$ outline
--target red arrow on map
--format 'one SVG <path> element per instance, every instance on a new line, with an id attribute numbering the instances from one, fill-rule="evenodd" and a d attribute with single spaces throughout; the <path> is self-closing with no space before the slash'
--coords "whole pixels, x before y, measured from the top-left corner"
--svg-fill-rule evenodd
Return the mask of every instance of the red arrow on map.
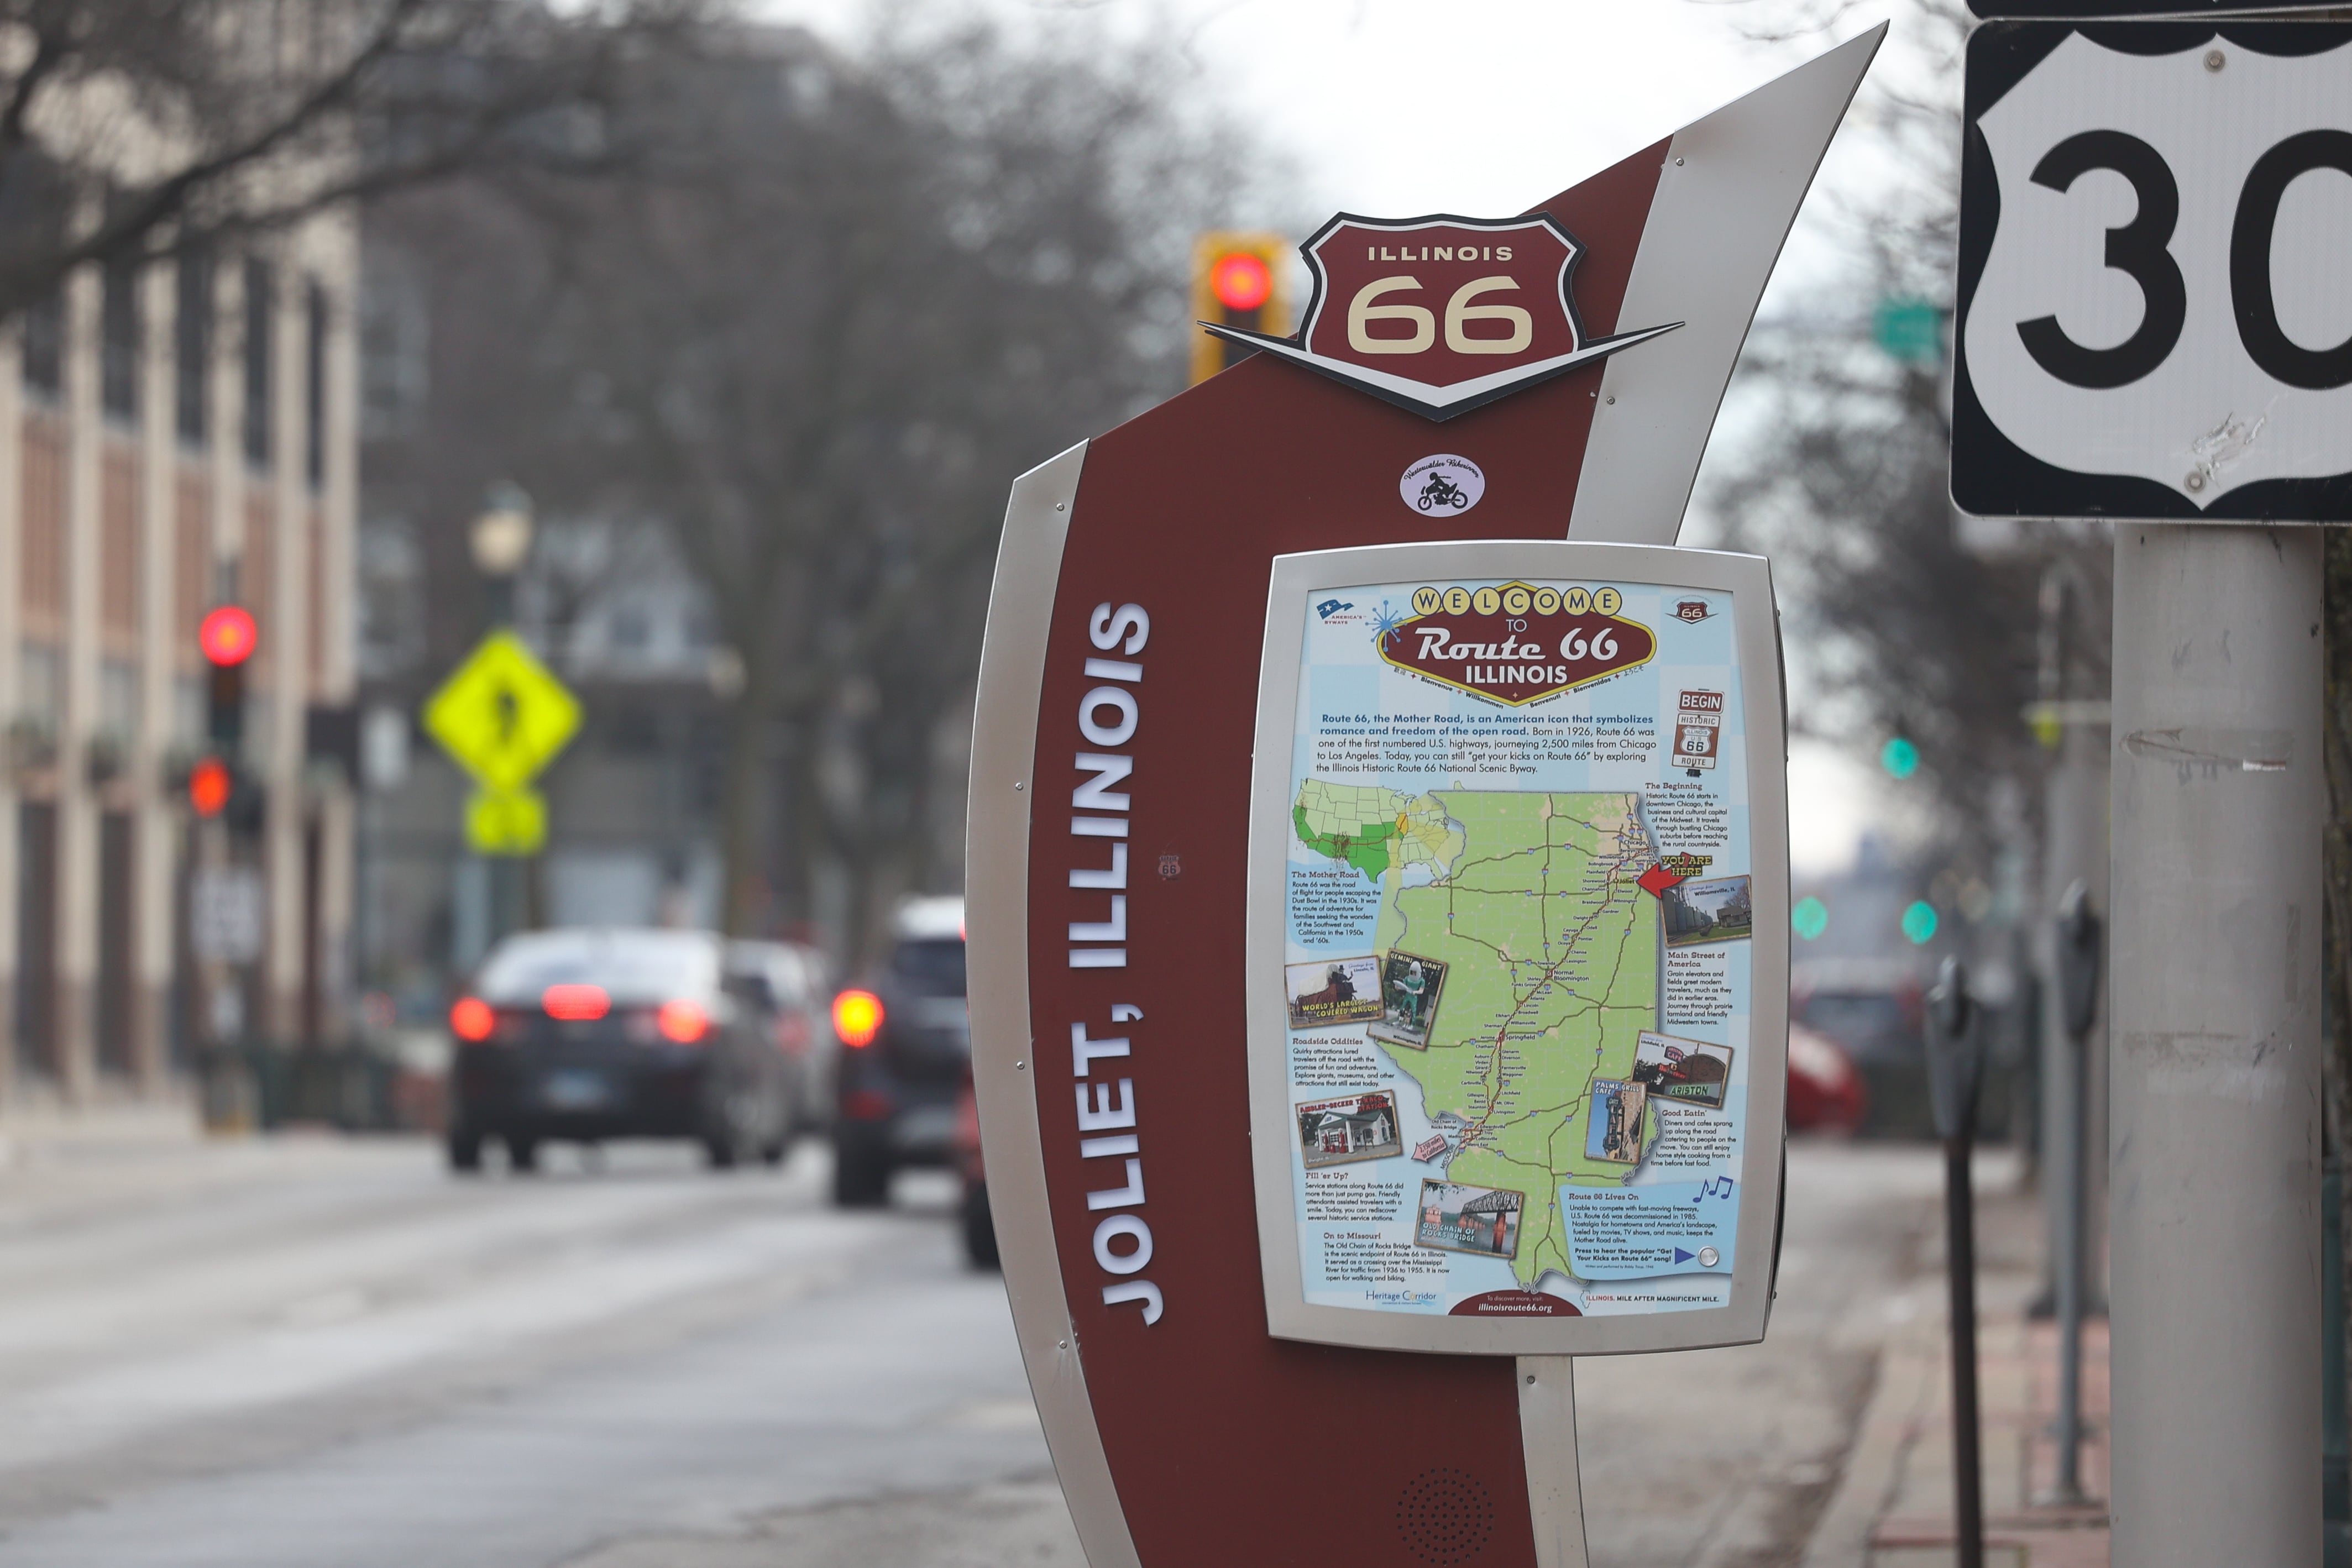
<path id="1" fill-rule="evenodd" d="M 1654 896 L 1662 896 L 1664 891 L 1687 879 L 1666 870 L 1662 863 L 1654 864 L 1642 874 L 1638 880 L 1638 885 Z"/>

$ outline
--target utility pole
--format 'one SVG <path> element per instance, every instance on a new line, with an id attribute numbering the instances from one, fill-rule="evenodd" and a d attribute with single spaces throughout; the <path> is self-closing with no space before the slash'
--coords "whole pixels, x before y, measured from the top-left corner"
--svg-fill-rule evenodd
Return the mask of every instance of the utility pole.
<path id="1" fill-rule="evenodd" d="M 2112 1548 L 2117 1568 L 2304 1568 L 2321 1560 L 2319 1042 L 2322 760 L 2321 536 L 2316 529 L 2137 523 L 2119 525 L 2116 535 L 2111 1052 Z"/>

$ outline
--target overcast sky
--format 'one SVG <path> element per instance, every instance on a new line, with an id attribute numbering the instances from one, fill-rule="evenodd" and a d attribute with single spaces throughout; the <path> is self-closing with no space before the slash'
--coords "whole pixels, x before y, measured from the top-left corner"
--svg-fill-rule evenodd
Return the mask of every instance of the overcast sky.
<path id="1" fill-rule="evenodd" d="M 1745 36 L 1805 0 L 981 0 L 967 6 L 1040 26 L 1173 25 L 1219 82 L 1225 105 L 1295 161 L 1300 203 L 1311 222 L 1338 210 L 1398 217 L 1438 211 L 1485 216 L 1519 212 L 1890 15 L 1898 30 L 1878 69 L 1894 68 L 1903 47 L 1896 0 L 1868 0 L 1840 17 L 1833 32 L 1775 45 Z M 1799 869 L 1827 870 L 1849 858 L 1859 831 L 1878 818 L 1874 770 L 1821 743 L 1800 742 L 1791 759 L 1792 856 Z M 1823 224 L 1804 222 L 1786 254 L 1764 308 L 1835 276 L 1842 251 Z M 854 42 L 871 9 L 867 0 L 751 0 L 762 14 Z M 1865 146 L 1833 151 L 1823 182 L 1850 189 L 1874 178 Z"/>

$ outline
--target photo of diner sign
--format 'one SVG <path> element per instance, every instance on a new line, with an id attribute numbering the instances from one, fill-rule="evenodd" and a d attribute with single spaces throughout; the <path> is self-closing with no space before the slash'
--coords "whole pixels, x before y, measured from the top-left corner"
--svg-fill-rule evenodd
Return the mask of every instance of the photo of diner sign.
<path id="1" fill-rule="evenodd" d="M 1398 1348 L 1537 1354 L 1732 1343 L 1759 1333 L 1769 1271 L 1785 1050 L 1786 916 L 1786 886 L 1777 656 L 1766 568 L 1758 559 L 1635 547 L 1535 542 L 1402 545 L 1276 558 L 1259 697 L 1248 936 L 1253 1137 L 1269 1323 L 1276 1335 Z M 1344 618 L 1314 613 L 1336 594 L 1366 612 Z"/>

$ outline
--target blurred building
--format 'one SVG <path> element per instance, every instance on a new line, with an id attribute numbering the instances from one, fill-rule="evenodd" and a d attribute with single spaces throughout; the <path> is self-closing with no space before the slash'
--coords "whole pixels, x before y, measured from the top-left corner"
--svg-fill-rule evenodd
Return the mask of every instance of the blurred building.
<path id="1" fill-rule="evenodd" d="M 741 664 L 719 643 L 708 601 L 653 517 L 572 514 L 547 495 L 585 489 L 570 472 L 598 445 L 579 422 L 594 391 L 550 382 L 533 354 L 562 269 L 562 239 L 490 183 L 458 180 L 370 202 L 363 214 L 358 433 L 363 476 L 357 549 L 357 656 L 362 732 L 383 738 L 381 767 L 367 766 L 359 815 L 357 974 L 380 1024 L 436 1025 L 451 991 L 499 936 L 523 924 L 719 925 L 723 889 L 719 810 L 728 706 L 742 680 Z M 547 849 L 517 871 L 473 853 L 462 831 L 470 782 L 418 726 L 423 705 L 503 612 L 516 630 L 582 701 L 583 727 L 537 783 L 547 800 Z M 823 89 L 800 76 L 821 51 L 812 36 L 796 27 L 728 26 L 696 66 L 701 89 L 772 106 Z M 468 557 L 467 526 L 492 493 L 509 484 L 541 492 L 529 555 L 509 594 L 493 591 Z"/>
<path id="2" fill-rule="evenodd" d="M 14 1104 L 161 1093 L 205 1031 L 290 1042 L 333 1033 L 352 887 L 351 794 L 339 772 L 306 766 L 312 709 L 348 703 L 353 685 L 351 585 L 356 486 L 353 229 L 348 218 L 323 215 L 243 251 L 133 270 L 86 268 L 0 343 L 0 695 L 9 706 L 0 793 L 16 831 L 0 834 L 0 870 L 17 894 L 0 903 L 0 975 L 13 1048 L 0 1056 L 0 1089 Z M 242 602 L 260 627 L 247 688 L 243 753 L 267 803 L 243 833 L 191 820 L 179 782 L 205 737 L 206 686 L 195 627 L 209 607 Z M 265 894 L 258 957 L 199 980 L 189 941 L 185 889 L 194 859 L 248 865 Z"/>

